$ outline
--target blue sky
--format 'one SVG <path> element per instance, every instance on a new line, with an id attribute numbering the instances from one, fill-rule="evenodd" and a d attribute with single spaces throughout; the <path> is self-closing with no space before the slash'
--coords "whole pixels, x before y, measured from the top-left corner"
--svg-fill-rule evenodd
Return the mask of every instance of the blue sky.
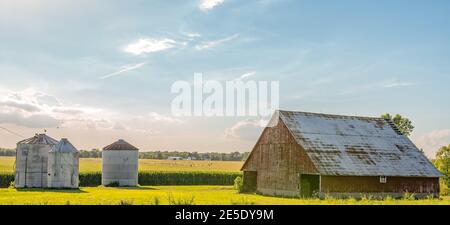
<path id="1" fill-rule="evenodd" d="M 275 80 L 280 82 L 280 107 L 284 109 L 353 115 L 376 116 L 385 113 L 399 113 L 412 119 L 416 127 L 411 139 L 431 157 L 440 145 L 450 144 L 450 121 L 448 100 L 450 93 L 450 2 L 445 0 L 421 1 L 362 1 L 278 0 L 142 1 L 77 1 L 67 0 L 17 1 L 8 0 L 0 2 L 0 125 L 27 137 L 46 128 L 53 137 L 69 137 L 78 148 L 99 148 L 118 138 L 122 137 L 147 150 L 232 151 L 250 151 L 262 129 L 253 117 L 175 118 L 171 116 L 170 103 L 174 96 L 170 91 L 171 84 L 178 80 L 191 80 L 194 72 L 202 72 L 205 79 L 230 80 L 251 72 L 254 80 Z M 1 146 L 12 147 L 21 138 L 0 129 Z M 140 42 L 152 47 L 142 50 Z"/>

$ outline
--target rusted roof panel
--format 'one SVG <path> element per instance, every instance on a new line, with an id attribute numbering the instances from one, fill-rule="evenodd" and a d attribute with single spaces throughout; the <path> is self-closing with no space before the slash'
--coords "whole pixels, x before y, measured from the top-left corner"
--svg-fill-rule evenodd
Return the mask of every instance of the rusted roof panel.
<path id="1" fill-rule="evenodd" d="M 119 139 L 119 140 L 103 148 L 103 150 L 137 150 L 139 149 L 135 147 L 122 139 Z"/>
<path id="2" fill-rule="evenodd" d="M 34 134 L 36 135 L 32 137 L 18 142 L 18 144 L 36 144 L 51 145 L 55 145 L 59 142 L 58 141 L 50 137 L 45 134 Z"/>
<path id="3" fill-rule="evenodd" d="M 328 175 L 373 176 L 393 176 L 416 177 L 438 177 L 442 175 L 406 136 L 398 134 L 392 126 L 385 120 L 381 118 L 361 117 L 332 115 L 300 112 L 284 111 L 280 111 L 280 118 L 286 125 L 296 140 L 305 150 L 321 174 Z"/>

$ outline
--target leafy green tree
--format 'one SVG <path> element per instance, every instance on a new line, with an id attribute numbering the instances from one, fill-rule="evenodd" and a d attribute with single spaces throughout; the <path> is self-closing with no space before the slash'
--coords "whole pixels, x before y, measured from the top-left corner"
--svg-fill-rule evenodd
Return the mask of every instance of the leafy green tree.
<path id="1" fill-rule="evenodd" d="M 408 136 L 411 134 L 414 129 L 414 127 L 409 119 L 398 114 L 397 113 L 394 117 L 388 113 L 381 116 L 382 118 L 391 120 L 402 134 Z"/>
<path id="2" fill-rule="evenodd" d="M 446 146 L 444 146 L 440 148 L 436 154 L 436 158 L 434 161 L 435 166 L 437 167 L 444 176 L 442 178 L 443 182 L 447 185 L 445 186 L 450 186 L 450 145 Z"/>

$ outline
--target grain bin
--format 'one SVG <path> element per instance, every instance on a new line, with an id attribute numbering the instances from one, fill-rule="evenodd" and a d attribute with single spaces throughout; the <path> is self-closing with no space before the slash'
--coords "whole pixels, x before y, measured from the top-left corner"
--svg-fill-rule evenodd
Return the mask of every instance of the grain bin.
<path id="1" fill-rule="evenodd" d="M 125 141 L 121 139 L 103 148 L 102 155 L 102 185 L 108 186 L 109 185 L 116 184 L 120 186 L 138 186 L 138 160 L 139 154 L 138 149 Z"/>
<path id="2" fill-rule="evenodd" d="M 65 138 L 63 138 L 50 150 L 48 158 L 48 180 L 47 178 L 49 188 L 78 188 L 79 180 L 79 151 Z"/>
<path id="3" fill-rule="evenodd" d="M 45 134 L 37 134 L 30 138 L 21 141 L 17 143 L 16 159 L 15 168 L 15 188 L 36 187 L 47 187 L 47 168 L 48 154 L 52 147 L 57 144 L 56 140 L 50 137 Z"/>

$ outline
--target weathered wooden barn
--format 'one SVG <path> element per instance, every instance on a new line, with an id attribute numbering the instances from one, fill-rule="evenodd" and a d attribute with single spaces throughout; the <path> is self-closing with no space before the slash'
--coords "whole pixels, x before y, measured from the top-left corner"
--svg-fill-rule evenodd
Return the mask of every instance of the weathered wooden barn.
<path id="1" fill-rule="evenodd" d="M 287 111 L 277 111 L 263 132 L 242 168 L 244 172 L 244 185 L 246 189 L 269 195 L 294 196 L 309 196 L 322 195 L 343 196 L 366 195 L 378 196 L 385 195 L 397 196 L 406 193 L 413 193 L 417 196 L 439 195 L 439 178 L 441 174 L 418 148 L 405 136 L 400 133 L 392 122 L 379 118 L 346 116 Z"/>

